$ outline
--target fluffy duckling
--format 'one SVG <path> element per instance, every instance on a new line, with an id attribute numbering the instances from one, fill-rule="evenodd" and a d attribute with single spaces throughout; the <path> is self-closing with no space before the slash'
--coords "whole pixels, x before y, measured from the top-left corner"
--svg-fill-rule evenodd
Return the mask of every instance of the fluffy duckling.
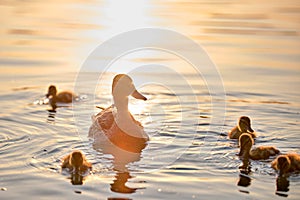
<path id="1" fill-rule="evenodd" d="M 279 153 L 280 151 L 274 147 L 270 146 L 262 146 L 251 149 L 254 143 L 254 141 L 252 137 L 249 133 L 244 133 L 240 136 L 239 141 L 240 149 L 239 156 L 240 156 L 245 159 L 249 158 L 253 160 L 256 160 L 267 159 L 271 156 L 273 156 Z"/>
<path id="2" fill-rule="evenodd" d="M 239 139 L 240 135 L 243 133 L 249 133 L 254 139 L 256 136 L 256 135 L 254 131 L 251 127 L 251 122 L 249 117 L 245 116 L 241 116 L 238 121 L 238 125 L 233 128 L 233 129 L 229 131 L 228 135 L 230 139 Z"/>
<path id="3" fill-rule="evenodd" d="M 87 161 L 85 157 L 81 151 L 76 150 L 71 153 L 63 158 L 62 166 L 60 167 L 64 168 L 68 168 L 70 172 L 78 173 L 84 173 L 88 171 L 86 170 L 91 170 L 92 168 L 92 164 Z"/>
<path id="4" fill-rule="evenodd" d="M 295 171 L 300 171 L 300 155 L 299 155 L 295 153 L 288 153 L 290 154 L 282 155 L 278 156 L 272 163 L 271 165 L 275 170 L 279 171 L 279 175 L 283 175 L 288 173 L 297 172 Z"/>
<path id="5" fill-rule="evenodd" d="M 56 103 L 71 103 L 76 97 L 76 95 L 72 92 L 68 91 L 64 91 L 57 94 L 57 91 L 56 86 L 52 85 L 50 85 L 48 89 L 48 93 L 46 95 L 47 98 L 51 97 L 52 98 L 50 99 Z"/>

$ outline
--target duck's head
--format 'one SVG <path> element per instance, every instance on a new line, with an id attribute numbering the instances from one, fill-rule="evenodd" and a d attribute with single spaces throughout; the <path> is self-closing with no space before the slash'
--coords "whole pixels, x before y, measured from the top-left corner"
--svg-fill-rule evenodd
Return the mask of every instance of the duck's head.
<path id="1" fill-rule="evenodd" d="M 72 153 L 70 157 L 70 161 L 71 165 L 76 169 L 74 170 L 78 170 L 83 164 L 84 159 L 83 154 L 79 151 L 76 151 L 72 152 Z"/>
<path id="2" fill-rule="evenodd" d="M 251 127 L 251 123 L 250 118 L 246 116 L 243 116 L 239 118 L 238 125 L 239 130 L 244 133 L 244 132 L 247 133 L 253 133 L 254 131 Z"/>
<path id="3" fill-rule="evenodd" d="M 119 74 L 114 77 L 112 87 L 112 94 L 114 98 L 125 98 L 129 96 L 130 95 L 137 99 L 146 100 L 147 100 L 147 98 L 137 91 L 134 85 L 132 80 L 128 75 L 124 74 Z"/>
<path id="4" fill-rule="evenodd" d="M 281 175 L 285 174 L 289 171 L 291 163 L 291 162 L 288 156 L 284 155 L 281 155 L 277 157 L 277 167 L 279 171 L 279 175 Z"/>
<path id="5" fill-rule="evenodd" d="M 247 133 L 244 133 L 240 135 L 239 139 L 239 143 L 240 149 L 239 156 L 243 156 L 243 157 L 247 155 L 250 151 L 252 146 L 254 143 L 254 141 L 251 135 Z"/>
<path id="6" fill-rule="evenodd" d="M 54 97 L 52 96 L 56 96 L 57 92 L 57 90 L 55 86 L 54 85 L 50 85 L 48 89 L 48 93 L 46 95 L 47 98 L 51 96 Z"/>

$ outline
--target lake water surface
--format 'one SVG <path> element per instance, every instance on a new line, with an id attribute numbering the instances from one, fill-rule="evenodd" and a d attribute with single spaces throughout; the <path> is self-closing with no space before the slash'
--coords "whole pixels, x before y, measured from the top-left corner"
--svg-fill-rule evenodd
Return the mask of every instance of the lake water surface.
<path id="1" fill-rule="evenodd" d="M 0 54 L 0 99 L 1 103 L 0 124 L 0 199 L 187 199 L 300 199 L 300 176 L 295 174 L 288 178 L 288 191 L 276 192 L 277 175 L 270 167 L 271 160 L 250 162 L 252 173 L 242 176 L 239 171 L 238 145 L 236 141 L 228 140 L 226 133 L 237 123 L 237 119 L 244 114 L 252 118 L 252 127 L 258 134 L 255 145 L 274 145 L 284 153 L 291 152 L 300 153 L 300 66 L 300 2 L 295 0 L 281 1 L 237 1 L 233 0 L 199 1 L 178 1 L 134 0 L 124 3 L 119 1 L 71 0 L 45 2 L 33 1 L 1 1 Z M 143 125 L 150 138 L 148 145 L 141 154 L 126 160 L 126 155 L 112 155 L 102 151 L 88 138 L 91 116 L 99 111 L 95 106 L 111 106 L 111 80 L 115 74 L 128 72 L 141 92 L 149 99 L 144 102 L 130 98 L 130 111 Z M 193 67 L 178 57 L 164 52 L 147 50 L 134 52 L 119 59 L 106 71 L 92 70 L 80 71 L 85 60 L 98 45 L 116 35 L 131 30 L 144 27 L 166 28 L 184 35 L 193 40 L 203 47 L 217 68 L 218 73 L 204 74 L 195 71 Z M 93 165 L 93 171 L 85 179 L 82 185 L 73 185 L 67 173 L 61 172 L 60 159 L 74 149 L 81 149 Z M 49 106 L 42 103 L 49 84 L 56 84 L 61 90 L 74 90 L 79 93 L 79 98 L 72 104 L 63 105 L 54 113 L 48 111 Z M 226 95 L 216 94 L 209 88 L 224 88 Z M 174 40 L 175 49 L 185 48 Z M 137 66 L 142 66 L 142 70 L 133 70 Z M 94 60 L 107 59 L 100 56 Z"/>

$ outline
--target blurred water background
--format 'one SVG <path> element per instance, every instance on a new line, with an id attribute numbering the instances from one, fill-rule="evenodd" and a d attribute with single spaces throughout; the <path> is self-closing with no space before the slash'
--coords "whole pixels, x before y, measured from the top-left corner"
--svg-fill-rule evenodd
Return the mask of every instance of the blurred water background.
<path id="1" fill-rule="evenodd" d="M 241 162 L 237 156 L 238 150 L 238 142 L 229 140 L 226 136 L 227 131 L 236 125 L 239 115 L 249 115 L 253 121 L 252 126 L 259 135 L 255 145 L 274 145 L 284 153 L 292 151 L 300 153 L 299 121 L 300 95 L 299 85 L 300 81 L 300 2 L 296 0 L 278 1 L 221 0 L 159 1 L 155 0 L 105 1 L 90 0 L 36 1 L 1 0 L 0 4 L 1 20 L 0 33 L 0 83 L 0 99 L 1 103 L 0 126 L 0 199 L 111 199 L 115 198 L 136 199 L 281 199 L 285 196 L 291 199 L 300 199 L 300 178 L 296 175 L 289 177 L 289 191 L 276 194 L 276 174 L 270 167 L 270 160 L 259 162 L 252 162 L 252 173 L 246 176 L 240 176 L 238 168 Z M 195 75 L 191 67 L 172 55 L 160 52 L 144 52 L 121 58 L 109 71 L 104 73 L 98 86 L 94 86 L 92 80 L 99 77 L 93 72 L 85 72 L 85 81 L 80 83 L 81 91 L 75 105 L 65 105 L 53 113 L 47 111 L 49 105 L 41 105 L 48 86 L 55 83 L 59 89 L 73 90 L 79 70 L 87 57 L 98 45 L 110 38 L 125 31 L 146 27 L 155 27 L 166 28 L 183 34 L 200 44 L 207 52 L 217 67 L 222 78 L 226 94 L 226 110 L 224 123 L 220 118 L 220 123 L 211 124 L 212 114 L 211 95 L 204 78 Z M 86 105 L 96 105 L 107 106 L 111 104 L 111 81 L 114 74 L 123 72 L 126 67 L 157 63 L 178 70 L 195 90 L 186 90 L 186 82 L 178 81 L 170 72 L 152 71 L 132 74 L 134 81 L 154 79 L 157 83 L 168 80 L 168 85 L 150 84 L 138 87 L 150 100 L 143 102 L 131 99 L 130 109 L 136 118 L 142 122 L 151 140 L 136 162 L 128 162 L 126 174 L 116 174 L 113 157 L 98 150 L 87 137 L 91 121 L 90 116 L 98 111 L 96 108 L 82 109 Z M 60 172 L 60 159 L 74 149 L 81 149 L 94 166 L 92 175 L 88 176 L 82 185 L 72 185 L 67 175 Z M 127 185 L 128 194 L 112 191 L 118 180 Z M 94 92 L 84 91 L 83 87 L 96 88 Z"/>

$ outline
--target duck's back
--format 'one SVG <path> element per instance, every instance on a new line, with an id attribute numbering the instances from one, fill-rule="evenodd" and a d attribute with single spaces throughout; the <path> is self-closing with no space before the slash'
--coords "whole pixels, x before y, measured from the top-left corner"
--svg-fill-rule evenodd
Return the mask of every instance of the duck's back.
<path id="1" fill-rule="evenodd" d="M 76 98 L 76 95 L 71 92 L 67 91 L 62 91 L 64 92 L 59 92 L 61 93 L 57 94 L 57 102 L 66 103 L 71 103 L 73 100 L 74 99 Z"/>
<path id="2" fill-rule="evenodd" d="M 288 155 L 288 156 L 291 162 L 291 171 L 300 171 L 300 155 L 299 155 L 295 153 L 291 153 L 289 154 Z"/>
<path id="3" fill-rule="evenodd" d="M 279 150 L 274 147 L 270 146 L 261 146 L 263 147 L 258 147 L 251 150 L 250 153 L 251 159 L 256 160 L 264 159 L 268 159 L 270 156 L 274 156 L 279 153 Z"/>
<path id="4" fill-rule="evenodd" d="M 242 133 L 238 128 L 237 126 L 233 128 L 229 131 L 228 135 L 230 139 L 238 139 L 239 137 Z"/>
<path id="5" fill-rule="evenodd" d="M 108 109 L 107 109 L 101 112 L 95 116 L 95 119 L 97 123 L 98 123 L 101 128 L 101 129 L 105 131 L 110 129 L 111 128 L 113 123 L 114 123 L 114 118 L 113 113 L 111 108 L 110 108 Z"/>

